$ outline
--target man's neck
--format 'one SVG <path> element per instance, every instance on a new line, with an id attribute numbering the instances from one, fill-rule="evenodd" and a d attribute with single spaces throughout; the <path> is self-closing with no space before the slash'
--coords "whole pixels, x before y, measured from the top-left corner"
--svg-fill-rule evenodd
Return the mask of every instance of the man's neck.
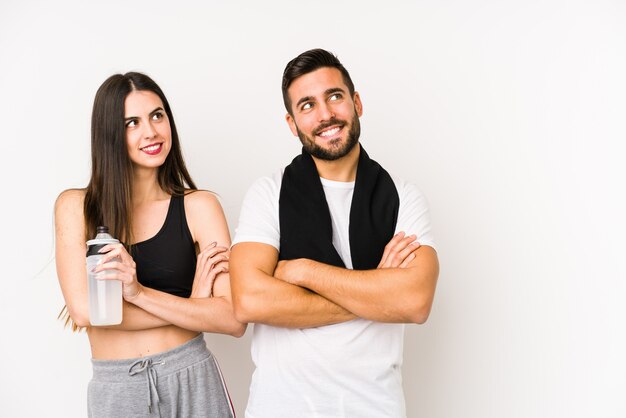
<path id="1" fill-rule="evenodd" d="M 312 156 L 320 177 L 328 180 L 342 182 L 350 182 L 355 181 L 360 151 L 360 144 L 356 144 L 348 154 L 336 160 L 322 160 Z"/>

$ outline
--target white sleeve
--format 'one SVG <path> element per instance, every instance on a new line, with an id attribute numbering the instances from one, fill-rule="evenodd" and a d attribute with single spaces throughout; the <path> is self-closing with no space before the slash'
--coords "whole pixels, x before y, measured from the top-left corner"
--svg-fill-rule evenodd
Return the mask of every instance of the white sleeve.
<path id="1" fill-rule="evenodd" d="M 436 251 L 436 246 L 431 228 L 430 215 L 427 201 L 425 197 L 415 185 L 394 179 L 400 200 L 398 219 L 395 233 L 402 231 L 408 235 L 415 234 L 420 245 L 427 245 L 433 247 Z"/>
<path id="2" fill-rule="evenodd" d="M 263 177 L 255 181 L 246 194 L 241 208 L 238 225 L 235 231 L 235 236 L 232 245 L 242 242 L 256 242 L 268 244 L 279 250 L 280 244 L 279 218 L 278 203 L 280 191 L 280 186 L 282 178 L 282 171 L 270 177 Z"/>

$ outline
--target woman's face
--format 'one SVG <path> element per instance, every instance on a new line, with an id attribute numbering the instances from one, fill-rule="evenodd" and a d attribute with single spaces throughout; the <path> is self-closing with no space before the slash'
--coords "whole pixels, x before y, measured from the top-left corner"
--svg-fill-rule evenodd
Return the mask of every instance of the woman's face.
<path id="1" fill-rule="evenodd" d="M 129 156 L 135 168 L 157 168 L 163 164 L 171 148 L 171 132 L 170 123 L 162 102 L 158 95 L 150 91 L 133 91 L 125 98 L 125 124 L 126 138 Z"/>

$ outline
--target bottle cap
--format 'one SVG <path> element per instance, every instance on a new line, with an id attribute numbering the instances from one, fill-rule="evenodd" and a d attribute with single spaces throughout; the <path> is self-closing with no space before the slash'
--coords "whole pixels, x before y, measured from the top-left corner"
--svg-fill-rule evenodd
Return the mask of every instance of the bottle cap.
<path id="1" fill-rule="evenodd" d="M 109 228 L 106 226 L 98 226 L 96 230 L 97 233 L 95 238 L 86 242 L 88 247 L 86 256 L 88 257 L 94 255 L 102 255 L 99 252 L 100 249 L 109 244 L 119 243 L 119 240 L 112 237 L 108 232 Z"/>

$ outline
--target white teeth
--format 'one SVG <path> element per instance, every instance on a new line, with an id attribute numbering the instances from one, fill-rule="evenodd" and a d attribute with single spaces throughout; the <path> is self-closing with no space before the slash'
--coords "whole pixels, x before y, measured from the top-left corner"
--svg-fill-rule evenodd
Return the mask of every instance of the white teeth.
<path id="1" fill-rule="evenodd" d="M 160 144 L 156 144 L 154 145 L 142 148 L 143 151 L 151 152 L 157 150 L 160 146 Z"/>
<path id="2" fill-rule="evenodd" d="M 323 132 L 318 135 L 320 136 L 327 137 L 335 134 L 341 129 L 338 127 L 331 129 Z"/>

